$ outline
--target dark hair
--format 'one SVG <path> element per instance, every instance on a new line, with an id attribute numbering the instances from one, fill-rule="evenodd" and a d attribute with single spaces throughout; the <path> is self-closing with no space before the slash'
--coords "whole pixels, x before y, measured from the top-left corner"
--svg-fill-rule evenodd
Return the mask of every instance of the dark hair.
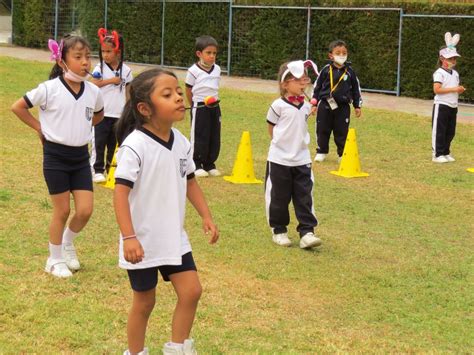
<path id="1" fill-rule="evenodd" d="M 124 42 L 123 38 L 119 33 L 118 35 L 119 45 L 120 55 L 120 59 L 118 68 L 119 74 L 119 76 L 122 80 L 122 70 L 124 54 Z M 114 41 L 112 36 L 105 36 L 103 42 L 110 44 L 114 47 L 115 45 Z M 103 64 L 102 51 L 100 47 L 99 51 L 100 71 L 102 75 L 103 73 Z"/>
<path id="2" fill-rule="evenodd" d="M 63 62 L 65 63 L 66 55 L 70 49 L 75 47 L 77 44 L 81 44 L 84 47 L 91 49 L 89 42 L 84 38 L 80 36 L 74 35 L 65 35 L 62 40 L 63 40 L 63 47 L 61 53 L 61 57 Z M 49 79 L 53 79 L 62 75 L 63 74 L 63 70 L 60 65 L 56 62 L 51 71 L 49 75 Z"/>
<path id="3" fill-rule="evenodd" d="M 340 39 L 333 41 L 330 43 L 328 49 L 330 54 L 336 47 L 345 47 L 347 50 L 347 43 L 342 40 L 338 40 Z"/>
<path id="4" fill-rule="evenodd" d="M 217 49 L 218 45 L 218 44 L 216 40 L 212 37 L 208 35 L 204 35 L 196 38 L 195 47 L 196 51 L 203 51 L 206 47 L 211 46 L 215 46 Z"/>
<path id="5" fill-rule="evenodd" d="M 283 82 L 281 82 L 281 79 L 284 73 L 288 67 L 288 63 L 290 62 L 285 62 L 280 66 L 278 74 L 278 80 L 280 92 L 281 97 L 284 97 L 286 95 L 286 91 L 282 86 Z M 291 72 L 288 72 L 285 78 L 285 82 L 294 78 L 294 77 Z"/>
<path id="6" fill-rule="evenodd" d="M 140 113 L 138 109 L 138 104 L 142 102 L 148 104 L 152 110 L 153 106 L 150 96 L 155 88 L 155 79 L 161 75 L 170 75 L 177 79 L 176 75 L 170 71 L 158 68 L 154 68 L 141 73 L 133 79 L 130 85 L 129 98 L 126 103 L 120 118 L 119 119 L 116 124 L 115 129 L 117 139 L 119 146 L 133 130 L 142 126 L 147 122 L 147 118 Z"/>
<path id="7" fill-rule="evenodd" d="M 443 56 L 439 55 L 438 56 L 437 67 L 442 67 L 442 62 L 441 57 Z M 439 49 L 440 52 L 442 50 L 448 47 L 446 46 L 441 46 Z"/>

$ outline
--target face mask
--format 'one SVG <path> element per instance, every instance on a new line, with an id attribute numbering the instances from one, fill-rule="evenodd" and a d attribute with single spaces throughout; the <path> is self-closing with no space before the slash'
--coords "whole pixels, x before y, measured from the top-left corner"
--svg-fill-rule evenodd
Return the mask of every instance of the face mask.
<path id="1" fill-rule="evenodd" d="M 65 62 L 63 62 L 67 70 L 64 74 L 64 76 L 65 78 L 74 82 L 78 83 L 86 81 L 89 77 L 91 75 L 87 74 L 86 76 L 81 76 L 71 71 L 67 66 Z"/>
<path id="2" fill-rule="evenodd" d="M 201 66 L 206 68 L 210 68 L 212 67 L 212 63 L 211 65 L 206 64 L 201 58 L 199 62 Z"/>
<path id="3" fill-rule="evenodd" d="M 446 62 L 446 65 L 447 69 L 452 69 L 454 68 L 456 64 L 448 62 Z"/>
<path id="4" fill-rule="evenodd" d="M 347 60 L 347 56 L 334 56 L 334 62 L 339 65 L 343 65 L 346 61 Z"/>

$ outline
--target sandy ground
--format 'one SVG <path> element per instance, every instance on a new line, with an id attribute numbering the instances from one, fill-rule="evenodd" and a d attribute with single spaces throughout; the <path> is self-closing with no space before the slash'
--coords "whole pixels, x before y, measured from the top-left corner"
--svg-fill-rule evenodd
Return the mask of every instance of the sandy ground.
<path id="1" fill-rule="evenodd" d="M 397 97 L 393 95 L 371 93 L 363 92 L 364 107 L 404 112 L 424 116 L 431 116 L 432 108 L 432 100 L 426 100 L 404 97 Z M 277 94 L 277 81 L 229 76 L 223 75 L 221 81 L 221 87 L 265 93 L 273 93 Z M 29 60 L 44 61 L 49 61 L 49 52 L 44 50 L 35 49 L 13 46 L 0 46 L 0 56 L 7 56 Z M 474 124 L 474 106 L 463 105 L 459 107 L 458 116 L 458 121 L 471 124 Z M 140 71 L 150 67 L 150 65 L 130 64 L 133 71 Z M 183 70 L 172 70 L 177 74 L 179 78 L 184 79 L 186 72 Z"/>

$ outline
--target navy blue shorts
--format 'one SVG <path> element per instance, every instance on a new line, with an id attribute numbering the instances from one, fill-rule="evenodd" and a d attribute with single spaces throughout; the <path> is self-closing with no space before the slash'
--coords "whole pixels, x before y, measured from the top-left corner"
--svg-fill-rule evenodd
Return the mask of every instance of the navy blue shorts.
<path id="1" fill-rule="evenodd" d="M 84 190 L 93 191 L 92 175 L 89 160 L 88 146 L 74 147 L 51 142 L 45 141 L 43 147 L 43 172 L 50 195 L 62 193 L 67 191 Z"/>
<path id="2" fill-rule="evenodd" d="M 197 271 L 197 269 L 191 252 L 182 255 L 182 265 L 165 265 L 142 269 L 127 270 L 131 286 L 134 291 L 141 292 L 147 291 L 155 288 L 158 282 L 158 270 L 160 273 L 164 281 L 170 282 L 169 275 L 186 271 Z"/>

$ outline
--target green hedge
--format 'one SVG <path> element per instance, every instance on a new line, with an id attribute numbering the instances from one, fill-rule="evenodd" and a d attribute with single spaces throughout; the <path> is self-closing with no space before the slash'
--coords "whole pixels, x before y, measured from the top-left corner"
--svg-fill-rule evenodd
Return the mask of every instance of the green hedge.
<path id="1" fill-rule="evenodd" d="M 399 16 L 397 11 L 348 11 L 316 10 L 311 12 L 311 28 L 309 48 L 310 57 L 321 67 L 327 62 L 327 45 L 336 38 L 344 39 L 349 45 L 349 56 L 364 88 L 396 91 Z M 274 79 L 282 62 L 298 58 L 304 58 L 306 49 L 307 10 L 257 9 L 234 8 L 232 19 L 231 74 Z M 458 46 L 461 56 L 458 67 L 463 84 L 469 88 L 474 88 L 474 61 L 474 19 L 432 18 L 405 18 L 403 22 L 403 37 L 401 71 L 401 95 L 425 98 L 432 98 L 432 74 L 436 68 L 438 48 L 443 44 L 443 36 L 446 31 L 461 33 L 461 40 Z M 218 62 L 225 71 L 227 67 L 227 42 L 229 14 L 228 3 L 165 2 L 164 65 L 186 67 L 195 62 L 194 49 L 194 38 L 202 34 L 209 34 L 215 36 L 220 45 Z M 108 0 L 108 28 L 118 29 L 125 37 L 126 59 L 132 61 L 158 64 L 162 62 L 161 53 L 161 40 L 163 3 L 159 1 L 130 1 Z M 15 0 L 14 5 L 14 42 L 19 45 L 36 47 L 45 46 L 46 40 L 54 31 L 54 0 Z M 467 4 L 447 4 L 441 5 L 437 2 L 426 2 L 386 1 L 382 3 L 373 1 L 312 0 L 262 1 L 241 0 L 234 3 L 277 5 L 348 6 L 402 7 L 405 13 L 463 14 L 474 15 L 474 6 Z M 91 41 L 94 49 L 98 50 L 97 29 L 104 26 L 104 0 L 75 0 L 74 4 L 78 13 L 80 32 Z M 474 102 L 474 90 L 468 90 L 462 97 L 463 101 Z M 64 9 L 69 2 L 61 0 L 60 4 Z"/>

